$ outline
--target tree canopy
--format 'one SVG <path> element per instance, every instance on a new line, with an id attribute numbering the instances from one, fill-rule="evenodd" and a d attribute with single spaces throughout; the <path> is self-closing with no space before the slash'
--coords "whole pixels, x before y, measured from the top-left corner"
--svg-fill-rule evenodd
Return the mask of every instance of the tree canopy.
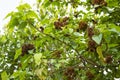
<path id="1" fill-rule="evenodd" d="M 32 6 L 26 3 L 21 4 L 17 7 L 15 11 L 10 12 L 4 19 L 10 19 L 5 27 L 5 31 L 4 35 L 0 35 L 0 70 L 1 80 L 101 80 L 113 80 L 120 77 L 120 0 L 36 0 L 36 5 Z"/>

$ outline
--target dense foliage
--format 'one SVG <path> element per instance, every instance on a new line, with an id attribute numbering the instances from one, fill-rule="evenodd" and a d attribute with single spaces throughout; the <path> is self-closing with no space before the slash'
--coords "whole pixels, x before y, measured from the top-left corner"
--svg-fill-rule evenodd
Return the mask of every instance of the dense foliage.
<path id="1" fill-rule="evenodd" d="M 17 7 L 15 11 L 10 12 L 5 18 L 11 18 L 5 28 L 5 34 L 0 36 L 0 72 L 2 80 L 60 80 L 113 80 L 116 78 L 120 78 L 120 20 L 120 0 L 37 0 L 35 5 L 31 7 L 28 3 L 21 4 Z"/>

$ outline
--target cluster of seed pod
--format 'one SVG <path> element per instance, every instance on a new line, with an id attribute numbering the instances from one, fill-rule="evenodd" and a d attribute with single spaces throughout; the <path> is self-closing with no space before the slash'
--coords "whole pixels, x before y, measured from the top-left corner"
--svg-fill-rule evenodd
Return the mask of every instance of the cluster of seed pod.
<path id="1" fill-rule="evenodd" d="M 76 73 L 74 67 L 68 66 L 70 67 L 67 67 L 64 73 L 64 74 L 67 79 L 68 80 L 74 80 L 74 79 L 76 75 Z"/>
<path id="2" fill-rule="evenodd" d="M 81 20 L 79 23 L 79 30 L 81 30 L 85 31 L 86 30 L 88 26 L 87 22 Z"/>
<path id="3" fill-rule="evenodd" d="M 109 55 L 105 57 L 105 63 L 109 64 L 110 63 L 111 63 L 113 59 L 112 60 L 112 56 Z"/>
<path id="4" fill-rule="evenodd" d="M 23 55 L 30 53 L 27 51 L 32 50 L 34 49 L 35 51 L 35 48 L 33 44 L 24 44 L 22 47 L 22 52 L 21 56 L 25 56 Z"/>
<path id="5" fill-rule="evenodd" d="M 58 19 L 59 20 L 54 22 L 55 29 L 57 29 L 61 30 L 62 28 L 63 27 L 68 24 L 69 17 L 64 17 L 62 20 Z"/>
<path id="6" fill-rule="evenodd" d="M 92 4 L 94 5 L 98 5 L 105 6 L 107 5 L 107 2 L 104 0 L 92 0 Z"/>
<path id="7" fill-rule="evenodd" d="M 92 5 L 99 5 L 95 7 L 95 13 L 98 13 L 98 10 L 104 6 L 107 6 L 107 2 L 104 0 L 92 0 Z"/>
<path id="8" fill-rule="evenodd" d="M 52 56 L 56 58 L 60 58 L 62 53 L 63 52 L 59 50 L 55 50 L 52 55 Z"/>
<path id="9" fill-rule="evenodd" d="M 93 80 L 94 76 L 94 74 L 92 72 L 88 71 L 87 70 L 86 75 L 88 79 L 89 80 Z"/>
<path id="10" fill-rule="evenodd" d="M 92 27 L 88 27 L 87 29 L 88 39 L 89 37 L 88 43 L 88 47 L 89 51 L 94 52 L 95 52 L 96 48 L 97 43 L 96 45 L 96 43 L 92 38 L 94 34 L 94 28 Z"/>

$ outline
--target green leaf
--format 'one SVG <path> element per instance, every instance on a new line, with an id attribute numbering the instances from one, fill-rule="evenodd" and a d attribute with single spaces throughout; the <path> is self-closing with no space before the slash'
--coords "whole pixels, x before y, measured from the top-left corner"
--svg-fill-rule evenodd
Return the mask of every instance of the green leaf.
<path id="1" fill-rule="evenodd" d="M 51 4 L 49 0 L 45 0 L 44 8 L 45 7 L 47 7 Z"/>
<path id="2" fill-rule="evenodd" d="M 42 53 L 37 53 L 39 54 L 35 54 L 34 57 L 36 65 L 39 65 L 41 61 L 42 55 Z"/>
<path id="3" fill-rule="evenodd" d="M 20 5 L 16 8 L 20 11 L 27 10 L 27 9 L 31 9 L 31 6 L 29 4 L 25 3 L 25 4 Z"/>
<path id="4" fill-rule="evenodd" d="M 39 19 L 37 15 L 34 11 L 30 10 L 29 10 L 26 15 L 28 19 L 29 18 L 35 18 Z"/>
<path id="5" fill-rule="evenodd" d="M 2 72 L 1 76 L 2 80 L 9 80 L 8 76 L 5 70 L 4 72 Z"/>
<path id="6" fill-rule="evenodd" d="M 102 62 L 104 62 L 104 58 L 102 53 L 102 49 L 101 46 L 98 46 L 96 50 Z"/>
<path id="7" fill-rule="evenodd" d="M 73 34 L 78 37 L 81 36 L 83 36 L 83 34 L 81 34 L 78 32 L 74 32 Z"/>
<path id="8" fill-rule="evenodd" d="M 70 34 L 73 33 L 74 30 L 71 28 L 69 28 L 69 32 Z"/>
<path id="9" fill-rule="evenodd" d="M 28 66 L 28 64 L 32 58 L 32 54 L 30 57 L 30 55 L 26 55 L 21 58 L 22 69 L 23 69 L 27 68 L 25 67 Z"/>
<path id="10" fill-rule="evenodd" d="M 110 48 L 118 46 L 120 44 L 108 44 L 109 49 Z"/>
<path id="11" fill-rule="evenodd" d="M 98 34 L 100 35 L 95 35 L 91 38 L 99 45 L 100 45 L 102 38 L 102 34 Z"/>
<path id="12" fill-rule="evenodd" d="M 13 11 L 9 13 L 3 18 L 5 19 L 13 15 L 14 12 Z"/>
<path id="13" fill-rule="evenodd" d="M 18 50 L 17 48 L 16 53 L 14 57 L 14 60 L 18 58 L 21 54 L 21 48 L 19 49 Z"/>
<path id="14" fill-rule="evenodd" d="M 23 29 L 27 26 L 27 22 L 21 22 L 19 25 L 19 29 Z"/>
<path id="15" fill-rule="evenodd" d="M 15 78 L 19 76 L 20 75 L 20 71 L 17 71 L 13 73 L 10 77 L 11 78 Z"/>
<path id="16" fill-rule="evenodd" d="M 52 28 L 50 27 L 48 27 L 44 29 L 44 33 L 49 34 L 52 32 Z"/>

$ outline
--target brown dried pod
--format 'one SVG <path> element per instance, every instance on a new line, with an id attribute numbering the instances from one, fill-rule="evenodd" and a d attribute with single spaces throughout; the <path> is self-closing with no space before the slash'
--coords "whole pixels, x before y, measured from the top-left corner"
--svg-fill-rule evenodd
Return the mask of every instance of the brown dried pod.
<path id="1" fill-rule="evenodd" d="M 73 67 L 70 66 L 68 67 L 67 68 L 64 73 L 64 74 L 67 78 L 67 80 L 73 80 L 76 75 L 75 70 Z"/>
<path id="2" fill-rule="evenodd" d="M 85 31 L 86 30 L 88 26 L 87 22 L 83 21 L 80 21 L 79 24 L 79 28 L 80 30 L 84 30 Z"/>
<path id="3" fill-rule="evenodd" d="M 62 51 L 58 50 L 56 50 L 54 51 L 52 56 L 58 58 L 60 58 L 61 57 Z"/>
<path id="4" fill-rule="evenodd" d="M 55 29 L 63 29 L 61 28 L 68 24 L 68 21 L 69 17 L 64 17 L 61 21 L 60 17 L 57 22 L 56 20 L 54 23 Z"/>
<path id="5" fill-rule="evenodd" d="M 113 59 L 112 60 L 112 56 L 107 56 L 105 59 L 106 64 L 107 63 L 111 63 Z"/>
<path id="6" fill-rule="evenodd" d="M 91 40 L 93 38 L 91 37 L 95 34 L 94 33 L 93 27 L 88 27 L 87 30 L 88 36 Z"/>
<path id="7" fill-rule="evenodd" d="M 21 56 L 25 56 L 23 55 L 28 54 L 28 51 L 34 49 L 35 51 L 35 48 L 33 44 L 24 44 L 22 47 L 22 52 Z"/>
<path id="8" fill-rule="evenodd" d="M 89 40 L 88 43 L 88 47 L 89 51 L 94 52 L 95 52 L 96 48 L 96 42 L 92 40 Z"/>
<path id="9" fill-rule="evenodd" d="M 97 24 L 97 21 L 93 19 L 92 20 L 93 24 Z"/>
<path id="10" fill-rule="evenodd" d="M 65 21 L 69 20 L 69 17 L 64 17 L 63 20 L 63 22 L 67 22 Z"/>
<path id="11" fill-rule="evenodd" d="M 88 71 L 87 70 L 86 75 L 89 80 L 93 80 L 94 76 L 94 74 L 92 72 Z"/>
<path id="12" fill-rule="evenodd" d="M 103 3 L 104 2 L 106 1 L 102 0 L 92 0 L 92 4 L 95 5 L 99 5 Z"/>
<path id="13" fill-rule="evenodd" d="M 107 6 L 107 2 L 104 1 L 100 4 L 103 6 Z"/>
<path id="14" fill-rule="evenodd" d="M 61 23 L 57 21 L 58 22 L 54 22 L 55 29 L 63 29 L 61 27 Z"/>

